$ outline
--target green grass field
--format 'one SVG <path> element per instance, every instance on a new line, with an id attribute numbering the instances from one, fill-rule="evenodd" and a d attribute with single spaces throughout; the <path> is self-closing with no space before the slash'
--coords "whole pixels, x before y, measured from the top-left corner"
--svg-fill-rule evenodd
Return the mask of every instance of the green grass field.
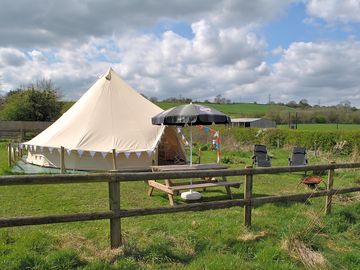
<path id="1" fill-rule="evenodd" d="M 335 131 L 340 130 L 338 131 L 345 130 L 352 130 L 356 131 L 359 130 L 360 132 L 360 125 L 358 124 L 311 124 L 298 124 L 298 130 L 320 131 Z M 283 129 L 288 129 L 288 125 L 279 125 L 276 127 Z"/>
<path id="2" fill-rule="evenodd" d="M 123 219 L 122 224 L 124 243 L 123 249 L 109 251 L 109 221 L 80 222 L 4 229 L 0 229 L 0 270 L 25 269 L 216 269 L 304 269 L 303 260 L 317 260 L 321 267 L 331 269 L 357 269 L 360 264 L 360 203 L 358 194 L 334 196 L 333 213 L 329 216 L 324 216 L 324 198 L 311 199 L 306 203 L 284 203 L 270 204 L 254 208 L 253 213 L 253 226 L 250 232 L 243 227 L 243 209 L 236 207 L 228 209 L 140 217 Z M 0 186 L 0 217 L 73 213 L 97 211 L 106 211 L 108 207 L 107 185 L 103 183 L 90 184 L 15 186 Z M 254 196 L 289 194 L 312 191 L 306 187 L 298 184 L 303 174 L 281 174 L 269 176 L 261 175 L 254 177 Z M 154 191 L 154 197 L 147 196 L 147 187 L 143 182 L 121 183 L 121 208 L 159 207 L 168 205 L 167 197 L 159 191 Z M 346 170 L 336 172 L 335 187 L 355 186 L 360 171 Z M 232 163 L 233 168 L 242 168 L 251 162 L 251 151 L 224 153 Z M 287 165 L 288 151 L 283 149 L 270 149 L 274 166 Z M 227 199 L 225 190 L 219 188 L 203 192 L 203 201 Z M 5 145 L 0 143 L 1 171 L 7 172 Z M 202 154 L 202 162 L 215 162 L 215 152 L 207 151 Z M 326 161 L 329 157 L 325 156 L 316 159 L 309 153 L 309 162 L 312 164 Z M 233 189 L 236 198 L 242 198 L 243 186 L 239 189 Z M 299 247 L 305 255 L 301 257 L 297 251 Z M 177 195 L 176 202 L 182 204 L 181 198 Z M 233 180 L 244 180 L 234 176 Z"/>
<path id="3" fill-rule="evenodd" d="M 225 104 L 203 103 L 196 103 L 198 104 L 202 104 L 206 106 L 214 108 L 232 117 L 256 116 L 259 117 L 264 116 L 264 114 L 270 110 L 279 109 L 292 111 L 295 109 L 285 106 L 278 105 L 258 104 L 247 103 Z M 165 110 L 176 106 L 181 105 L 179 103 L 165 102 L 157 102 L 156 104 Z"/>

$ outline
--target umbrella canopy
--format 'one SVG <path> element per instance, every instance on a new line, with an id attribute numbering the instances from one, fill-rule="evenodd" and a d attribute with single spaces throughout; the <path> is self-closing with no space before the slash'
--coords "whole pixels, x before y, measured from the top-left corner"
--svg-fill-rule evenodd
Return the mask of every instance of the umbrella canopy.
<path id="1" fill-rule="evenodd" d="M 225 124 L 231 123 L 231 119 L 226 115 L 212 108 L 207 107 L 200 105 L 189 103 L 191 104 L 182 105 L 175 107 L 171 108 L 152 117 L 152 125 L 175 125 L 179 126 L 190 125 L 190 165 L 192 165 L 192 126 L 197 125 Z M 181 197 L 186 200 L 196 200 L 201 198 L 201 194 L 190 189 L 190 191 L 181 193 Z M 190 179 L 190 183 L 192 186 L 192 179 Z"/>
<path id="2" fill-rule="evenodd" d="M 187 104 L 171 108 L 153 117 L 152 118 L 152 125 L 175 125 L 179 126 L 190 125 L 201 125 L 222 124 L 226 124 L 231 123 L 231 119 L 226 115 L 212 108 L 206 107 L 201 105 L 193 104 Z"/>

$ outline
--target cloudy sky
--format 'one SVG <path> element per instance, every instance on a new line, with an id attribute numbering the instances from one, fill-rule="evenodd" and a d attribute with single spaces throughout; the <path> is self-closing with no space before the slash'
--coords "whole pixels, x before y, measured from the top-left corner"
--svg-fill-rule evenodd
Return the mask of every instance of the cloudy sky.
<path id="1" fill-rule="evenodd" d="M 348 99 L 352 105 L 360 107 L 360 0 L 136 0 L 64 0 L 60 1 L 50 0 L 0 0 L 0 90 L 7 91 L 42 78 L 50 79 L 60 88 L 63 99 L 76 101 L 111 65 L 120 76 L 141 93 L 161 99 L 172 97 L 189 97 L 195 100 L 211 100 L 219 94 L 233 101 L 266 103 L 269 99 L 276 102 L 298 101 L 304 97 L 311 104 L 331 105 Z"/>

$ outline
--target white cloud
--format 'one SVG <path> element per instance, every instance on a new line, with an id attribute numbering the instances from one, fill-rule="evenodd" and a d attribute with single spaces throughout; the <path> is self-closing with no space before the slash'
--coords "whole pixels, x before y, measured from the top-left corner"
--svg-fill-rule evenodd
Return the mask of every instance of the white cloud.
<path id="1" fill-rule="evenodd" d="M 26 60 L 26 57 L 24 53 L 19 50 L 12 48 L 0 48 L 0 68 L 8 66 L 16 66 L 14 67 L 20 66 L 24 64 Z"/>
<path id="2" fill-rule="evenodd" d="M 218 94 L 235 101 L 255 101 L 266 102 L 270 93 L 273 100 L 286 102 L 293 99 L 297 101 L 304 97 L 314 104 L 320 99 L 322 103 L 337 103 L 348 98 L 354 105 L 360 105 L 359 55 L 360 45 L 356 38 L 340 42 L 291 43 L 288 48 L 278 47 L 271 52 L 281 59 L 272 65 L 265 63 L 267 46 L 266 41 L 260 35 L 260 26 L 282 14 L 290 2 L 302 2 L 287 0 L 270 1 L 202 0 L 197 1 L 183 0 L 166 1 L 138 0 L 119 1 L 111 0 L 99 1 L 87 0 L 81 1 L 65 0 L 60 2 L 52 1 L 46 4 L 41 0 L 27 1 L 23 0 L 15 1 L 0 0 L 0 67 L 1 87 L 6 90 L 44 78 L 51 79 L 62 91 L 65 99 L 77 99 L 110 65 L 136 89 L 148 96 L 163 98 L 180 95 L 197 99 L 211 99 Z M 329 22 L 360 22 L 359 1 L 331 1 L 309 0 L 304 2 L 311 17 L 303 20 L 314 25 L 319 17 Z M 182 37 L 169 27 L 167 32 L 154 34 L 152 30 L 166 20 L 189 25 L 193 36 Z"/>
<path id="3" fill-rule="evenodd" d="M 320 99 L 322 104 L 337 104 L 343 100 L 348 100 L 354 105 L 360 106 L 360 41 L 350 40 L 349 41 L 326 43 L 304 43 L 300 42 L 291 44 L 289 48 L 285 50 L 280 61 L 274 65 L 270 76 L 258 81 L 255 85 L 259 92 L 262 90 L 272 95 L 273 99 L 285 102 L 292 100 L 298 101 L 303 98 L 308 99 L 311 103 L 316 104 Z M 266 101 L 265 96 L 262 101 Z"/>
<path id="4" fill-rule="evenodd" d="M 113 35 L 120 35 L 125 32 L 141 32 L 145 29 L 151 27 L 164 20 L 174 20 L 189 23 L 200 20 L 203 18 L 225 28 L 230 25 L 239 26 L 250 23 L 258 23 L 272 19 L 277 15 L 282 12 L 290 0 L 278 0 L 274 1 L 262 0 L 254 1 L 240 0 L 178 0 L 164 1 L 142 0 L 105 0 L 101 1 L 87 0 L 79 1 L 73 0 L 51 1 L 45 2 L 41 0 L 19 0 L 15 1 L 5 0 L 0 0 L 0 46 L 17 46 L 22 48 L 39 47 L 55 47 L 72 42 L 83 42 L 92 37 L 104 38 Z"/>
<path id="5" fill-rule="evenodd" d="M 70 44 L 51 53 L 52 60 L 43 59 L 45 54 L 49 55 L 49 51 L 33 50 L 28 53 L 30 56 L 22 66 L 17 68 L 17 75 L 13 74 L 14 70 L 10 67 L 3 67 L 3 76 L 5 80 L 12 82 L 12 87 L 39 79 L 43 77 L 50 78 L 61 87 L 65 98 L 76 98 L 91 83 L 95 80 L 96 76 L 104 72 L 109 65 L 113 66 L 120 74 L 126 80 L 139 91 L 149 96 L 156 96 L 162 98 L 181 95 L 198 99 L 211 99 L 218 94 L 225 94 L 238 85 L 252 83 L 269 72 L 263 60 L 265 47 L 265 42 L 256 35 L 251 27 L 235 28 L 219 28 L 208 21 L 202 20 L 191 24 L 194 35 L 194 39 L 187 39 L 171 31 L 166 32 L 159 36 L 151 34 L 135 35 L 126 35 L 110 39 L 93 38 L 88 42 L 76 47 Z M 112 46 L 108 47 L 109 42 Z"/>
<path id="6" fill-rule="evenodd" d="M 358 0 L 308 0 L 307 5 L 307 10 L 308 14 L 314 17 L 320 18 L 325 20 L 329 22 L 339 21 L 345 23 L 356 22 L 360 22 L 360 1 Z"/>

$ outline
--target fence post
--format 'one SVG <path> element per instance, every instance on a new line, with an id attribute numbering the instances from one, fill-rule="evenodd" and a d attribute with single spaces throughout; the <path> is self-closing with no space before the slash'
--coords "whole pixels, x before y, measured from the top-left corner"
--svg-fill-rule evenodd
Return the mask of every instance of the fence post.
<path id="1" fill-rule="evenodd" d="M 246 202 L 245 206 L 244 207 L 244 219 L 245 227 L 250 228 L 251 226 L 251 213 L 252 209 L 251 206 L 251 202 L 253 183 L 253 175 L 251 174 L 247 174 L 245 175 L 244 194 L 244 198 Z M 246 168 L 254 168 L 251 166 L 246 166 Z"/>
<path id="2" fill-rule="evenodd" d="M 12 158 L 14 159 L 12 159 L 15 165 L 16 163 L 17 158 L 16 153 L 16 147 L 15 144 L 12 148 Z"/>
<path id="3" fill-rule="evenodd" d="M 109 191 L 109 209 L 115 213 L 120 211 L 120 182 L 117 181 L 113 181 L 116 179 L 114 179 L 108 183 Z M 120 217 L 115 217 L 117 218 L 110 218 L 110 241 L 111 247 L 112 249 L 120 247 L 122 245 L 121 230 L 121 221 Z"/>
<path id="4" fill-rule="evenodd" d="M 64 148 L 62 145 L 60 148 L 60 170 L 63 175 L 65 172 L 65 161 Z"/>
<path id="5" fill-rule="evenodd" d="M 12 153 L 11 148 L 11 144 L 8 144 L 7 148 L 8 152 L 8 166 L 11 167 L 12 166 L 11 153 L 12 155 L 11 151 Z"/>
<path id="6" fill-rule="evenodd" d="M 325 214 L 327 215 L 331 213 L 332 195 L 334 176 L 334 169 L 329 169 L 328 173 L 327 188 L 328 193 L 326 197 L 325 208 Z M 331 164 L 335 164 L 335 162 L 331 162 Z"/>
<path id="7" fill-rule="evenodd" d="M 113 166 L 113 170 L 117 170 L 116 157 L 116 150 L 114 149 L 112 149 L 112 158 Z"/>

